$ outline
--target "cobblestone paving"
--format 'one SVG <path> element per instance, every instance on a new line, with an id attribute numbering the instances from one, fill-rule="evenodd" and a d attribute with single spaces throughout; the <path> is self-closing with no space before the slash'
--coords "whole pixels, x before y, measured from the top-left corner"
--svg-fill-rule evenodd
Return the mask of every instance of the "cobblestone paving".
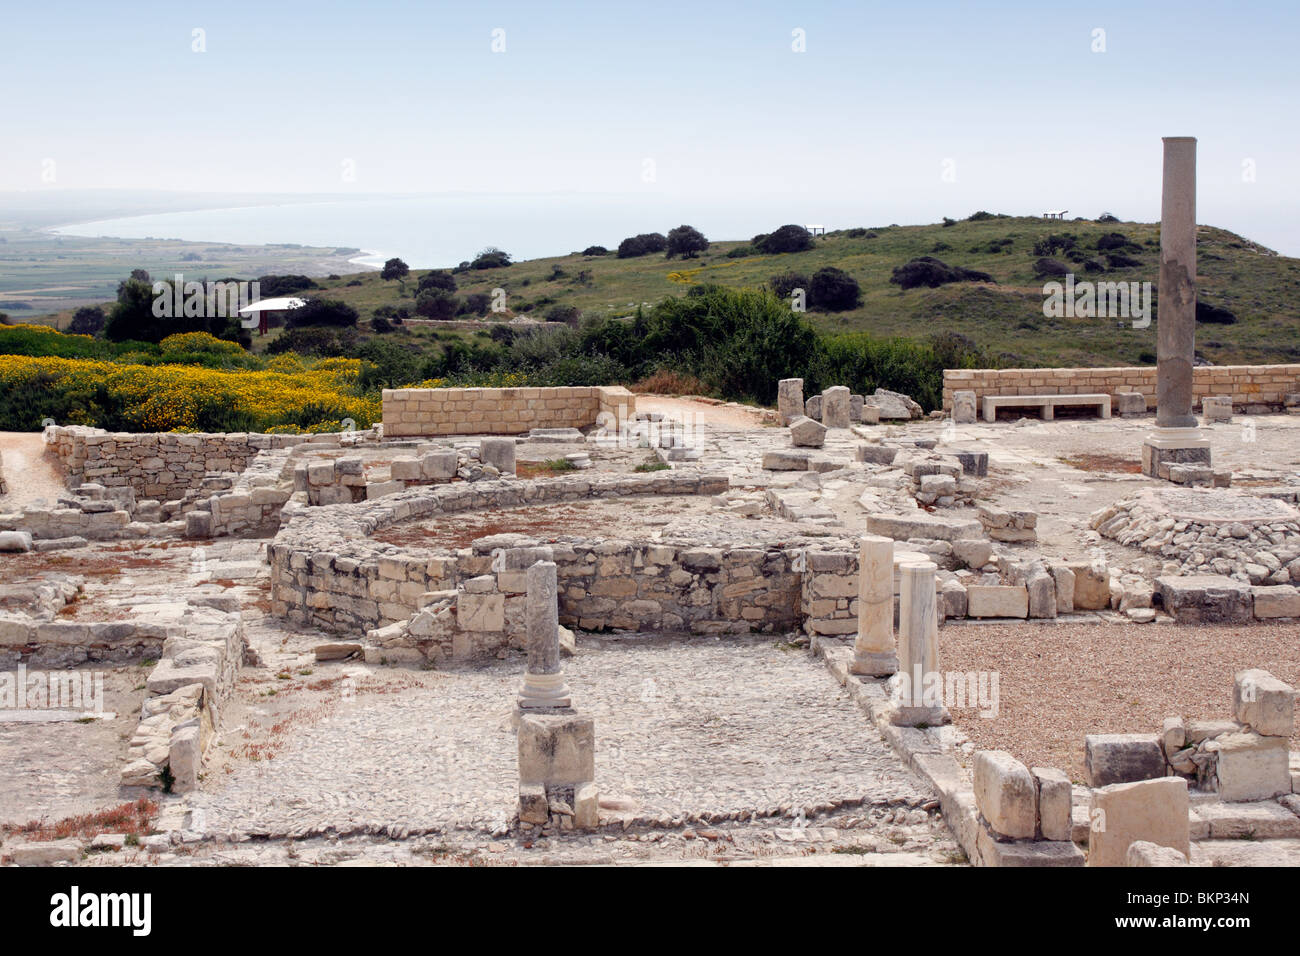
<path id="1" fill-rule="evenodd" d="M 565 665 L 576 704 L 596 718 L 597 784 L 603 797 L 636 823 L 666 825 L 697 816 L 813 812 L 846 804 L 926 803 L 931 797 L 806 652 L 779 648 L 773 641 L 695 639 L 601 641 L 601 648 L 587 644 Z M 517 791 L 516 752 L 508 716 L 522 673 L 521 660 L 485 668 L 416 674 L 351 666 L 360 684 L 398 672 L 420 685 L 386 693 L 358 692 L 352 701 L 340 700 L 329 715 L 296 729 L 271 760 L 233 762 L 230 774 L 213 774 L 190 805 L 205 810 L 208 829 L 274 835 L 383 827 L 395 831 L 503 830 L 513 813 Z"/>

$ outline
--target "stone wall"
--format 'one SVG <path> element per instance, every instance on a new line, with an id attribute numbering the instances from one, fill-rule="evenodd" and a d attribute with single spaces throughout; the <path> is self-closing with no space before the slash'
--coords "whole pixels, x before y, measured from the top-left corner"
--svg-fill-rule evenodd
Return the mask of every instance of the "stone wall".
<path id="1" fill-rule="evenodd" d="M 235 433 L 113 433 L 81 426 L 50 426 L 45 436 L 66 470 L 69 488 L 76 488 L 84 482 L 94 482 L 109 488 L 130 486 L 139 499 L 165 502 L 179 499 L 201 487 L 206 474 L 219 472 L 242 473 L 262 450 L 283 449 L 310 442 L 338 442 L 339 434 L 316 435 Z M 353 433 L 358 439 L 368 433 Z"/>
<path id="2" fill-rule="evenodd" d="M 717 494 L 727 488 L 727 477 L 683 473 L 656 473 L 648 475 L 612 476 L 587 479 L 502 480 L 427 486 L 359 503 L 330 505 L 297 511 L 267 549 L 271 565 L 273 612 L 297 622 L 355 634 L 409 618 L 420 608 L 423 594 L 449 590 L 491 571 L 492 555 L 465 548 L 453 554 L 387 545 L 369 536 L 399 521 L 461 512 L 516 507 L 547 502 L 634 495 Z M 632 576 L 636 561 L 629 542 L 619 542 L 616 557 L 599 553 L 608 543 L 594 543 L 588 548 L 563 557 L 578 590 L 561 592 L 561 615 L 599 627 L 599 621 L 652 621 L 652 609 L 620 609 L 629 596 L 612 593 L 642 583 Z M 731 592 L 738 619 L 745 604 L 739 584 Z M 594 575 L 608 581 L 591 594 L 579 581 L 594 587 Z M 746 572 L 737 572 L 735 582 L 718 568 L 719 578 L 735 585 Z M 662 574 L 666 579 L 672 572 L 665 553 Z M 489 538 L 477 543 L 481 549 L 496 547 Z M 707 616 L 688 614 L 682 620 L 688 627 L 691 619 Z M 695 559 L 682 554 L 683 565 Z M 589 564 L 604 571 L 587 571 Z M 665 625 L 661 605 L 659 623 Z"/>
<path id="3" fill-rule="evenodd" d="M 977 404 L 986 395 L 1105 393 L 1111 395 L 1113 403 L 1118 392 L 1137 392 L 1146 396 L 1148 408 L 1154 409 L 1156 402 L 1156 367 L 1145 367 L 1009 369 L 946 369 L 943 380 L 943 409 L 952 410 L 953 391 L 970 390 L 976 393 Z M 1286 396 L 1300 392 L 1300 365 L 1229 366 L 1203 366 L 1194 368 L 1194 401 L 1198 403 L 1207 396 L 1230 395 L 1237 410 L 1263 411 L 1286 406 Z"/>
<path id="4" fill-rule="evenodd" d="M 382 394 L 385 438 L 463 434 L 520 434 L 535 428 L 586 427 L 605 419 L 611 426 L 631 419 L 635 410 L 635 397 L 623 387 L 570 387 L 540 388 L 505 388 L 385 389 Z"/>

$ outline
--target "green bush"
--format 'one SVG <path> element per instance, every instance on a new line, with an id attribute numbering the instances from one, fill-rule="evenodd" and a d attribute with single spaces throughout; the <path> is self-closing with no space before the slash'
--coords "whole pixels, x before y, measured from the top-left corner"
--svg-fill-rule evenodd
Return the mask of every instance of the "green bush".
<path id="1" fill-rule="evenodd" d="M 812 277 L 809 289 L 809 304 L 814 308 L 829 311 L 843 311 L 855 308 L 860 302 L 860 287 L 858 282 L 842 270 L 832 267 L 827 267 L 817 271 Z"/>
<path id="2" fill-rule="evenodd" d="M 753 246 L 764 254 L 778 254 L 800 252 L 813 248 L 814 242 L 812 235 L 804 226 L 793 224 L 788 224 L 780 227 L 771 233 L 756 235 L 752 241 Z"/>

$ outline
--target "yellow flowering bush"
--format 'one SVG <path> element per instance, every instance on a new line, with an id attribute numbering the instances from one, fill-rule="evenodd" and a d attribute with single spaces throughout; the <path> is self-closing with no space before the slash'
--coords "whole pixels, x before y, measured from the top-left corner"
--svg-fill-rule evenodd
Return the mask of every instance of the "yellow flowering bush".
<path id="1" fill-rule="evenodd" d="M 137 365 L 95 360 L 0 355 L 0 429 L 21 430 L 36 428 L 45 416 L 59 423 L 97 425 L 108 428 L 138 431 L 200 430 L 259 431 L 278 425 L 310 426 L 351 418 L 360 429 L 382 418 L 378 396 L 364 396 L 356 385 L 361 363 L 356 360 L 329 360 L 329 367 L 295 372 L 220 370 L 188 365 Z"/>
<path id="2" fill-rule="evenodd" d="M 166 356 L 187 353 L 210 353 L 222 355 L 244 355 L 246 350 L 237 342 L 219 339 L 206 332 L 187 332 L 164 337 L 159 344 L 162 355 Z"/>

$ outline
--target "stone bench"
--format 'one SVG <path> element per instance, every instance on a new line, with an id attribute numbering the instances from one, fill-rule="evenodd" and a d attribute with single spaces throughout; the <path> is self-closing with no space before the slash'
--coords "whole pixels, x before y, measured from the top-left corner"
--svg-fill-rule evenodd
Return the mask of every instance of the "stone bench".
<path id="1" fill-rule="evenodd" d="M 1055 409 L 1059 406 L 1097 406 L 1100 418 L 1108 420 L 1111 416 L 1111 398 L 1109 394 L 1097 393 L 1086 393 L 1082 394 L 983 396 L 983 415 L 986 422 L 996 422 L 997 410 L 1002 407 L 1039 407 L 1044 421 L 1054 420 Z"/>

